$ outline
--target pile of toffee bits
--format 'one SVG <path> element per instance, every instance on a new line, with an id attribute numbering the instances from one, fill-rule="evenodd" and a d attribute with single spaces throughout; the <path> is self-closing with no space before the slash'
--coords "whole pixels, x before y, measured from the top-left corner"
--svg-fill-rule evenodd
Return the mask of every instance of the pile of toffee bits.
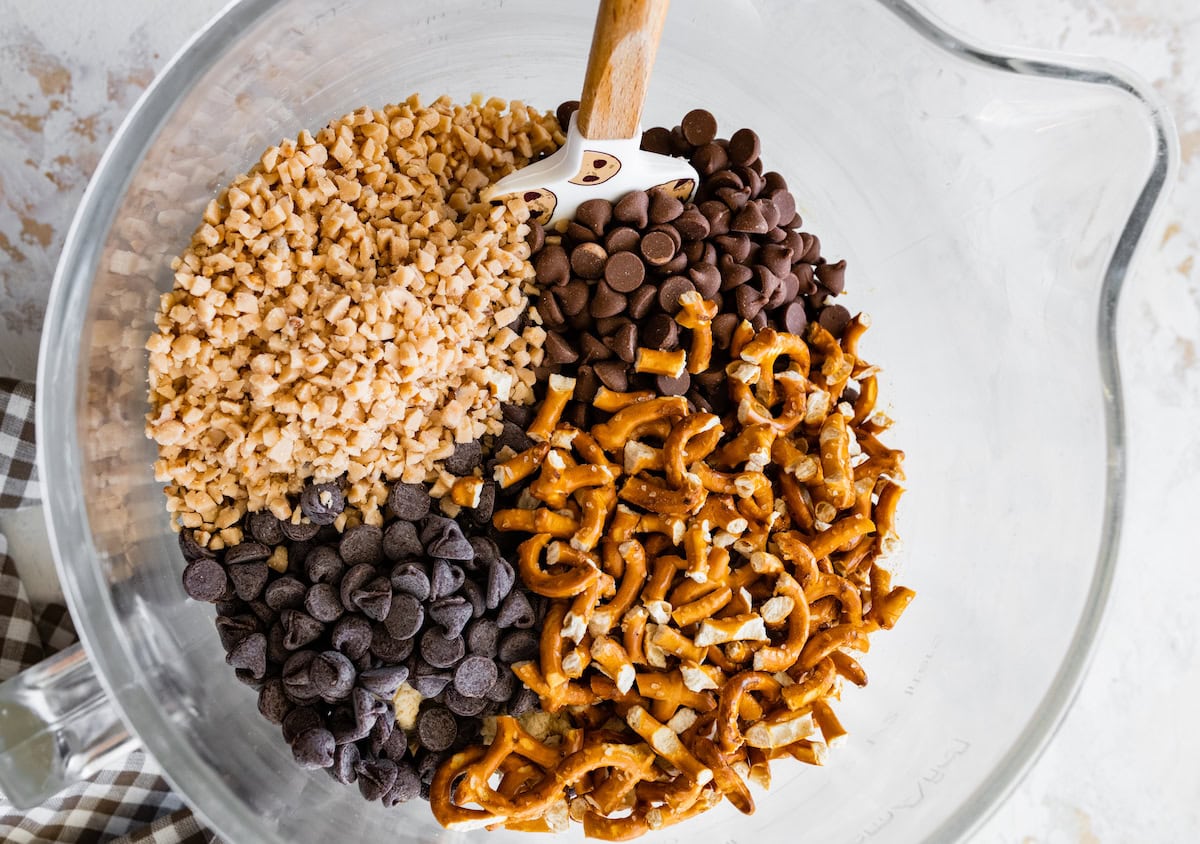
<path id="1" fill-rule="evenodd" d="M 544 600 L 518 585 L 514 568 L 486 532 L 496 500 L 494 485 L 477 477 L 483 452 L 478 442 L 460 445 L 444 468 L 477 491 L 456 520 L 436 513 L 427 485 L 399 483 L 390 489 L 383 528 L 360 523 L 340 533 L 331 526 L 346 504 L 339 484 L 308 485 L 297 502 L 305 518 L 299 523 L 282 521 L 265 511 L 248 514 L 243 524 L 246 541 L 217 553 L 199 546 L 186 530 L 179 535 L 186 564 L 182 583 L 190 598 L 216 603 L 218 634 L 239 679 L 257 689 L 260 714 L 280 727 L 299 765 L 324 769 L 342 783 L 356 783 L 363 797 L 390 806 L 427 794 L 435 769 L 447 753 L 478 740 L 483 717 L 500 713 L 519 715 L 539 708 L 537 695 L 517 682 L 510 665 L 537 655 L 536 628 L 545 612 Z"/>
<path id="2" fill-rule="evenodd" d="M 743 127 L 727 139 L 717 137 L 717 122 L 710 112 L 699 109 L 689 112 L 675 129 L 656 127 L 644 131 L 641 145 L 644 150 L 688 158 L 701 178 L 693 200 L 685 203 L 664 189 L 631 192 L 615 203 L 600 199 L 584 202 L 560 235 L 548 232 L 532 258 L 541 292 L 535 304 L 546 333 L 544 365 L 538 371 L 540 384 L 552 372 L 575 377 L 578 385 L 564 419 L 583 429 L 595 421 L 591 404 L 600 388 L 616 392 L 647 390 L 659 395 L 684 395 L 700 410 L 725 413 L 729 396 L 723 388 L 731 335 L 744 318 L 756 330 L 768 327 L 801 335 L 810 320 L 817 320 L 835 336 L 840 336 L 851 316 L 845 307 L 828 301 L 843 292 L 846 261 L 831 263 L 822 258 L 819 237 L 801 230 L 803 223 L 783 175 L 764 169 L 757 133 Z M 714 346 L 707 372 L 671 369 L 669 357 L 638 367 L 638 348 L 670 352 L 689 347 L 687 333 L 679 324 L 680 296 L 693 290 L 718 307 L 711 324 Z M 567 120 L 578 104 L 572 100 L 558 107 L 559 121 Z"/>

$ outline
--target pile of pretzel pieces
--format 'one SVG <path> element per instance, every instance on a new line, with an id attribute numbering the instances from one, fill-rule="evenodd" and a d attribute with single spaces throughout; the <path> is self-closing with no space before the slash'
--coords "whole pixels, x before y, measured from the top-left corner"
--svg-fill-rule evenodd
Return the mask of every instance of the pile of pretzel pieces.
<path id="1" fill-rule="evenodd" d="M 692 409 L 685 398 L 600 390 L 593 403 L 612 416 L 585 432 L 559 421 L 575 389 L 573 379 L 554 376 L 528 433 L 537 444 L 497 465 L 494 478 L 504 488 L 526 482 L 519 508 L 495 513 L 496 529 L 531 535 L 518 546 L 519 574 L 530 589 L 552 600 L 542 631 L 538 659 L 514 665 L 515 674 L 540 696 L 545 711 L 567 713 L 573 725 L 555 746 L 538 740 L 508 716 L 499 717 L 494 741 L 456 753 L 440 767 L 429 798 L 437 820 L 449 828 L 485 827 L 557 832 L 576 819 L 589 837 L 620 841 L 691 818 L 726 799 L 747 815 L 755 810 L 747 781 L 769 787 L 771 760 L 787 757 L 818 766 L 845 731 L 830 706 L 844 682 L 865 686 L 867 673 L 849 651 L 865 652 L 873 631 L 892 628 L 915 593 L 893 585 L 882 560 L 897 542 L 895 523 L 904 455 L 877 439 L 891 421 L 875 412 L 878 370 L 858 357 L 858 343 L 870 322 L 860 313 L 838 339 L 814 322 L 803 337 L 742 324 L 735 332 L 726 377 L 737 410 L 725 419 Z M 682 363 L 692 373 L 706 370 L 711 350 L 711 305 L 690 292 L 677 319 L 693 337 Z M 659 366 L 650 349 L 638 357 Z"/>

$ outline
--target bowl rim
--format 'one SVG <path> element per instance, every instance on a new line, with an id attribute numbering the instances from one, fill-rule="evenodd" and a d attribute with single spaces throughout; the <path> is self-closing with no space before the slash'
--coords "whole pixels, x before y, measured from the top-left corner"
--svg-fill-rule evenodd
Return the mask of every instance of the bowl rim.
<path id="1" fill-rule="evenodd" d="M 114 612 L 100 566 L 71 565 L 68 561 L 95 558 L 87 530 L 71 543 L 55 527 L 89 524 L 78 481 L 81 461 L 74 414 L 52 414 L 51 405 L 77 407 L 77 380 L 82 374 L 79 333 L 64 330 L 84 314 L 102 245 L 85 234 L 98 218 L 110 224 L 135 168 L 196 77 L 217 61 L 237 35 L 286 0 L 233 0 L 177 51 L 124 119 L 96 168 L 69 228 L 55 274 L 42 333 L 37 380 L 39 396 L 57 395 L 55 402 L 39 401 L 36 410 L 38 471 L 43 484 L 44 514 L 53 555 L 75 625 L 105 692 L 130 729 L 162 764 L 164 777 L 207 824 L 228 841 L 255 841 L 252 815 L 219 799 L 219 779 L 187 764 L 166 746 L 167 724 L 149 696 L 125 673 L 129 652 L 122 631 L 98 622 Z M 932 842 L 960 841 L 985 822 L 1033 766 L 1057 730 L 1077 694 L 1091 658 L 1112 585 L 1120 543 L 1126 481 L 1125 415 L 1116 340 L 1118 306 L 1142 237 L 1158 213 L 1178 167 L 1178 143 L 1172 118 L 1155 90 L 1127 67 L 1104 59 L 1071 57 L 1038 50 L 988 48 L 908 0 L 870 0 L 895 15 L 920 37 L 959 60 L 1018 75 L 1112 87 L 1132 97 L 1142 108 L 1155 141 L 1155 161 L 1124 224 L 1102 279 L 1096 328 L 1105 419 L 1107 457 L 1101 541 L 1087 597 L 1067 651 L 1053 681 L 1015 742 L 999 763 L 926 840 Z M 148 742 L 132 725 L 150 725 Z M 205 808 L 222 806 L 218 824 Z M 192 769 L 178 778 L 179 762 Z M 105 613 L 87 612 L 103 604 Z"/>

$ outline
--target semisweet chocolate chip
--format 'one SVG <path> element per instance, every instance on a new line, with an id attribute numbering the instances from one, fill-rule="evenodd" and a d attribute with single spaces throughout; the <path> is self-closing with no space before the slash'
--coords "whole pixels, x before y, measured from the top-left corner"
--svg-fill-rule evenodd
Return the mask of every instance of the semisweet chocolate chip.
<path id="1" fill-rule="evenodd" d="M 516 579 L 516 575 L 514 570 L 507 560 L 500 558 L 489 567 L 485 594 L 487 609 L 496 609 L 513 588 Z"/>
<path id="2" fill-rule="evenodd" d="M 464 628 L 473 615 L 472 606 L 466 598 L 457 595 L 437 600 L 430 604 L 428 608 L 429 617 L 443 628 L 447 637 L 452 638 L 460 636 Z"/>
<path id="3" fill-rule="evenodd" d="M 320 529 L 320 525 L 307 520 L 296 523 L 290 520 L 281 521 L 281 528 L 286 538 L 295 542 L 305 542 L 313 539 Z"/>
<path id="4" fill-rule="evenodd" d="M 649 192 L 650 203 L 648 213 L 649 222 L 656 224 L 661 224 L 673 221 L 683 213 L 684 208 L 683 204 L 678 198 L 661 188 L 656 188 Z"/>
<path id="5" fill-rule="evenodd" d="M 378 572 L 375 566 L 369 563 L 360 563 L 349 568 L 344 575 L 339 585 L 339 596 L 346 610 L 354 612 L 359 609 L 354 601 L 354 593 L 360 589 L 377 576 Z"/>
<path id="6" fill-rule="evenodd" d="M 373 579 L 360 588 L 352 592 L 351 599 L 355 608 L 368 618 L 374 621 L 383 621 L 389 614 L 392 597 L 392 592 L 389 577 L 381 576 Z"/>
<path id="7" fill-rule="evenodd" d="M 641 148 L 647 151 L 665 155 L 671 154 L 672 149 L 671 134 L 669 130 L 664 127 L 651 127 L 643 132 L 641 142 Z"/>
<path id="8" fill-rule="evenodd" d="M 439 628 L 429 628 L 422 634 L 420 644 L 421 657 L 430 665 L 436 668 L 450 668 L 457 664 L 463 657 L 465 653 L 465 642 L 461 636 L 449 637 Z"/>
<path id="9" fill-rule="evenodd" d="M 728 151 L 730 159 L 735 165 L 748 166 L 758 159 L 760 154 L 760 140 L 755 132 L 747 128 L 742 128 L 735 132 L 730 138 Z"/>
<path id="10" fill-rule="evenodd" d="M 457 735 L 457 724 L 454 715 L 447 709 L 435 706 L 424 710 L 418 715 L 416 727 L 420 742 L 426 748 L 433 751 L 440 751 L 448 749 L 453 743 Z"/>
<path id="11" fill-rule="evenodd" d="M 271 550 L 267 545 L 257 542 L 244 542 L 226 549 L 224 562 L 227 567 L 234 565 L 264 561 L 270 557 Z"/>
<path id="12" fill-rule="evenodd" d="M 840 338 L 852 318 L 849 312 L 843 305 L 834 304 L 824 307 L 818 316 L 818 323 L 835 337 Z"/>
<path id="13" fill-rule="evenodd" d="M 280 664 L 286 661 L 290 653 L 284 645 L 285 633 L 280 621 L 274 621 L 267 632 L 267 654 L 268 662 L 272 664 Z"/>
<path id="14" fill-rule="evenodd" d="M 621 313 L 627 307 L 627 299 L 623 294 L 614 290 L 605 282 L 601 281 L 595 286 L 589 310 L 592 317 L 597 318 L 611 317 Z"/>
<path id="15" fill-rule="evenodd" d="M 409 594 L 399 593 L 393 596 L 388 614 L 383 623 L 389 635 L 397 639 L 407 639 L 416 635 L 424 623 L 424 607 L 421 601 Z"/>
<path id="16" fill-rule="evenodd" d="M 640 340 L 643 345 L 650 348 L 669 351 L 678 347 L 679 339 L 679 328 L 677 323 L 669 316 L 660 313 L 648 317 L 642 324 L 640 334 Z"/>
<path id="17" fill-rule="evenodd" d="M 430 519 L 426 519 L 426 525 L 421 534 L 421 539 L 425 546 L 427 555 L 445 560 L 464 561 L 473 561 L 474 551 L 462 532 L 461 528 L 454 520 L 447 520 L 434 529 L 430 529 Z M 436 578 L 438 570 L 435 565 L 434 576 Z"/>
<path id="18" fill-rule="evenodd" d="M 760 249 L 757 260 L 775 275 L 782 278 L 790 273 L 793 260 L 793 251 L 783 244 L 767 244 Z"/>
<path id="19" fill-rule="evenodd" d="M 694 206 L 688 206 L 673 224 L 676 229 L 684 240 L 697 242 L 709 235 L 710 227 L 707 218 Z"/>
<path id="20" fill-rule="evenodd" d="M 249 514 L 247 521 L 250 534 L 259 542 L 272 546 L 281 544 L 285 539 L 280 520 L 269 511 L 259 511 Z"/>
<path id="21" fill-rule="evenodd" d="M 287 699 L 284 693 L 282 679 L 271 679 L 264 683 L 260 689 L 257 703 L 259 712 L 271 723 L 279 725 L 292 709 L 292 704 Z"/>
<path id="22" fill-rule="evenodd" d="M 681 121 L 680 127 L 684 138 L 693 146 L 700 146 L 710 143 L 716 137 L 717 127 L 717 122 L 712 113 L 704 109 L 695 109 L 685 114 Z"/>
<path id="23" fill-rule="evenodd" d="M 551 286 L 565 284 L 569 278 L 570 272 L 570 263 L 567 253 L 560 244 L 548 244 L 536 256 L 533 263 L 537 281 L 544 286 Z"/>
<path id="24" fill-rule="evenodd" d="M 795 200 L 793 194 L 785 188 L 781 188 L 765 193 L 766 197 L 775 206 L 778 222 L 782 225 L 788 225 L 796 214 Z M 764 184 L 764 193 L 768 190 L 769 186 Z"/>
<path id="25" fill-rule="evenodd" d="M 604 386 L 611 390 L 619 392 L 627 391 L 629 386 L 627 369 L 625 364 L 619 361 L 604 360 L 595 364 L 594 370 L 598 378 Z"/>
<path id="26" fill-rule="evenodd" d="M 507 633 L 500 641 L 497 653 L 500 660 L 506 663 L 514 663 L 525 660 L 537 658 L 538 652 L 538 638 L 531 630 L 518 630 Z"/>
<path id="27" fill-rule="evenodd" d="M 344 610 L 339 598 L 339 591 L 329 583 L 318 583 L 309 589 L 304 602 L 304 607 L 307 613 L 318 621 L 327 623 L 335 621 L 340 618 Z"/>
<path id="28" fill-rule="evenodd" d="M 602 235 L 612 219 L 613 213 L 613 204 L 605 199 L 590 199 L 580 204 L 575 213 L 575 220 L 591 229 L 597 236 Z"/>
<path id="29" fill-rule="evenodd" d="M 249 635 L 259 630 L 260 624 L 254 614 L 241 613 L 236 615 L 226 616 L 218 616 L 215 620 L 215 625 L 222 645 L 227 652 L 232 650 L 240 642 Z"/>
<path id="30" fill-rule="evenodd" d="M 771 228 L 757 203 L 747 203 L 733 216 L 731 224 L 731 231 L 752 234 L 764 234 Z"/>
<path id="31" fill-rule="evenodd" d="M 685 272 L 689 263 L 687 255 L 680 250 L 670 261 L 658 268 L 660 275 L 667 276 Z"/>
<path id="32" fill-rule="evenodd" d="M 597 243 L 582 243 L 574 248 L 571 253 L 570 264 L 575 274 L 586 279 L 597 279 L 603 274 L 605 263 L 608 257 L 603 247 Z"/>
<path id="33" fill-rule="evenodd" d="M 477 439 L 468 442 L 456 444 L 454 451 L 450 457 L 445 460 L 443 466 L 449 472 L 455 475 L 462 476 L 470 474 L 477 468 L 482 465 L 482 445 Z"/>
<path id="34" fill-rule="evenodd" d="M 343 653 L 352 660 L 357 660 L 368 652 L 371 644 L 372 634 L 370 622 L 366 619 L 357 615 L 346 615 L 339 619 L 333 627 L 330 636 L 330 642 L 333 648 Z"/>
<path id="35" fill-rule="evenodd" d="M 711 325 L 715 345 L 720 349 L 725 350 L 729 348 L 733 333 L 740 321 L 738 315 L 733 313 L 721 313 L 714 318 Z"/>
<path id="36" fill-rule="evenodd" d="M 265 603 L 271 608 L 278 611 L 301 606 L 307 593 L 307 587 L 296 578 L 289 576 L 284 576 L 268 584 L 263 593 Z"/>
<path id="37" fill-rule="evenodd" d="M 618 329 L 606 342 L 620 360 L 631 365 L 635 359 L 638 346 L 638 330 L 636 325 L 630 322 Z"/>
<path id="38" fill-rule="evenodd" d="M 697 148 L 691 158 L 691 162 L 701 177 L 709 176 L 729 166 L 728 155 L 725 148 L 716 143 L 707 143 Z"/>
<path id="39" fill-rule="evenodd" d="M 566 324 L 566 318 L 562 310 L 558 299 L 552 290 L 547 289 L 542 291 L 535 306 L 544 326 L 549 329 L 562 329 Z"/>
<path id="40" fill-rule="evenodd" d="M 408 754 L 408 739 L 403 729 L 398 726 L 390 719 L 379 719 L 389 724 L 390 732 L 387 738 L 379 749 L 379 756 L 399 762 Z"/>
<path id="41" fill-rule="evenodd" d="M 473 580 L 467 579 L 459 591 L 472 607 L 472 618 L 478 618 L 482 617 L 486 609 L 486 601 L 483 589 L 480 585 Z"/>
<path id="42" fill-rule="evenodd" d="M 323 723 L 320 714 L 312 706 L 298 706 L 290 711 L 281 722 L 281 729 L 284 740 L 289 744 L 293 743 L 297 736 L 310 729 L 321 727 Z"/>
<path id="43" fill-rule="evenodd" d="M 545 360 L 552 364 L 558 365 L 575 363 L 580 355 L 575 351 L 559 332 L 548 332 L 543 343 L 543 348 L 545 355 Z"/>
<path id="44" fill-rule="evenodd" d="M 695 288 L 690 279 L 684 276 L 672 276 L 664 281 L 659 287 L 658 302 L 661 309 L 667 314 L 676 314 L 681 308 L 680 299 L 685 293 L 692 292 Z"/>
<path id="45" fill-rule="evenodd" d="M 423 601 L 429 597 L 430 589 L 430 583 L 429 576 L 423 564 L 416 562 L 409 562 L 400 564 L 393 568 L 390 577 L 391 585 L 396 591 L 406 593 L 413 596 L 419 601 Z"/>
<path id="46" fill-rule="evenodd" d="M 309 668 L 316 655 L 315 651 L 307 650 L 295 652 L 284 664 L 282 670 L 282 677 L 284 685 L 284 690 L 288 698 L 299 704 L 309 704 L 319 700 L 319 694 L 311 683 L 309 675 Z"/>
<path id="47" fill-rule="evenodd" d="M 686 395 L 691 386 L 691 377 L 685 370 L 677 377 L 662 375 L 655 376 L 655 387 L 660 394 L 666 396 L 677 396 Z"/>
<path id="48" fill-rule="evenodd" d="M 806 248 L 800 260 L 807 264 L 815 265 L 820 258 L 821 246 L 820 241 L 818 236 L 806 233 L 802 233 L 805 237 L 805 242 Z"/>
<path id="49" fill-rule="evenodd" d="M 452 680 L 452 674 L 448 672 L 438 672 L 429 674 L 423 674 L 413 678 L 410 683 L 425 699 L 435 698 L 443 692 Z"/>
<path id="50" fill-rule="evenodd" d="M 389 792 L 395 783 L 397 775 L 397 768 L 396 763 L 388 759 L 368 759 L 360 761 L 357 768 L 359 791 L 363 798 L 369 802 L 381 799 Z"/>
<path id="51" fill-rule="evenodd" d="M 572 220 L 568 222 L 564 231 L 565 239 L 578 243 L 596 243 L 598 238 L 595 233 L 588 227 L 578 222 Z"/>
<path id="52" fill-rule="evenodd" d="M 766 302 L 766 297 L 750 285 L 740 285 L 735 292 L 735 297 L 738 314 L 744 319 L 752 321 L 761 311 Z"/>
<path id="53" fill-rule="evenodd" d="M 431 505 L 431 499 L 424 485 L 420 484 L 396 484 L 391 488 L 387 501 L 387 507 L 391 514 L 397 518 L 409 521 L 416 521 L 425 517 L 429 512 Z"/>
<path id="54" fill-rule="evenodd" d="M 182 574 L 182 580 L 185 591 L 189 597 L 199 601 L 214 602 L 221 600 L 229 588 L 229 583 L 224 569 L 214 559 L 200 558 L 188 563 Z"/>
<path id="55" fill-rule="evenodd" d="M 823 264 L 816 267 L 815 274 L 820 285 L 834 295 L 839 295 L 844 291 L 845 282 L 846 260 L 841 260 L 833 264 Z"/>
<path id="56" fill-rule="evenodd" d="M 657 290 L 653 284 L 645 284 L 628 295 L 627 313 L 631 318 L 640 320 L 648 314 L 657 300 Z"/>
<path id="57" fill-rule="evenodd" d="M 619 253 L 629 251 L 636 251 L 642 235 L 635 229 L 627 226 L 619 226 L 608 233 L 605 238 L 604 247 L 611 257 Z"/>
<path id="58" fill-rule="evenodd" d="M 556 117 L 564 133 L 568 130 L 570 118 L 578 111 L 580 105 L 580 100 L 567 100 L 560 104 L 556 110 Z"/>
<path id="59" fill-rule="evenodd" d="M 688 275 L 694 287 L 705 300 L 713 300 L 719 293 L 722 282 L 722 276 L 719 270 L 715 265 L 707 263 L 698 263 L 689 268 Z"/>
<path id="60" fill-rule="evenodd" d="M 443 703 L 452 712 L 462 718 L 473 718 L 480 715 L 491 703 L 482 694 L 475 696 L 465 695 L 452 684 L 442 692 Z M 492 665 L 490 659 L 487 664 Z"/>
<path id="61" fill-rule="evenodd" d="M 332 765 L 335 748 L 335 742 L 332 733 L 322 727 L 316 727 L 305 731 L 296 737 L 292 744 L 292 749 L 295 760 L 300 766 L 306 769 L 313 769 L 326 768 Z"/>
<path id="62" fill-rule="evenodd" d="M 382 799 L 383 806 L 390 808 L 417 798 L 420 793 L 421 784 L 417 774 L 411 765 L 402 763 L 397 765 L 397 774 L 396 779 L 392 787 Z"/>
<path id="63" fill-rule="evenodd" d="M 423 552 L 415 524 L 397 519 L 385 528 L 383 535 L 382 548 L 385 557 L 392 561 L 405 560 L 421 556 Z"/>
<path id="64" fill-rule="evenodd" d="M 470 698 L 480 698 L 495 684 L 498 673 L 496 666 L 492 659 L 483 656 L 473 655 L 466 657 L 459 663 L 454 672 L 453 683 L 455 689 L 464 696 Z"/>
<path id="65" fill-rule="evenodd" d="M 345 508 L 345 499 L 338 483 L 310 483 L 303 489 L 300 499 L 300 510 L 314 525 L 331 525 Z"/>
<path id="66" fill-rule="evenodd" d="M 536 620 L 533 608 L 527 596 L 522 590 L 515 589 L 503 601 L 498 610 L 496 619 L 497 625 L 501 628 L 513 627 L 520 628 L 527 628 L 532 627 Z"/>
<path id="67" fill-rule="evenodd" d="M 190 562 L 202 559 L 216 559 L 216 553 L 196 542 L 193 531 L 185 528 L 178 533 L 178 544 L 185 561 Z"/>
<path id="68" fill-rule="evenodd" d="M 385 662 L 393 664 L 401 662 L 409 658 L 415 647 L 415 639 L 403 639 L 392 637 L 383 623 L 372 627 L 372 636 L 370 646 L 370 654 Z"/>
<path id="69" fill-rule="evenodd" d="M 226 662 L 236 669 L 241 669 L 249 672 L 254 679 L 260 679 L 265 675 L 267 662 L 266 652 L 267 648 L 266 636 L 262 633 L 253 633 L 240 640 L 226 656 Z"/>
<path id="70" fill-rule="evenodd" d="M 228 575 L 238 598 L 244 601 L 252 601 L 258 598 L 267 582 L 269 570 L 266 564 L 261 562 L 241 563 L 228 566 Z"/>
<path id="71" fill-rule="evenodd" d="M 350 528 L 343 533 L 339 545 L 339 554 L 348 566 L 355 566 L 361 564 L 378 562 L 382 554 L 382 530 L 375 525 L 361 524 Z"/>
<path id="72" fill-rule="evenodd" d="M 612 290 L 623 294 L 631 292 L 641 286 L 646 276 L 645 265 L 637 255 L 631 252 L 620 252 L 609 257 L 604 269 L 604 277 L 607 284 Z"/>
<path id="73" fill-rule="evenodd" d="M 356 676 L 356 670 L 351 660 L 339 651 L 325 651 L 316 656 L 310 666 L 310 681 L 326 703 L 333 703 L 346 699 L 353 688 Z"/>
<path id="74" fill-rule="evenodd" d="M 360 760 L 360 755 L 357 745 L 353 743 L 345 743 L 336 746 L 331 767 L 331 773 L 337 781 L 343 784 L 351 784 L 357 780 L 357 772 L 356 768 Z"/>
<path id="75" fill-rule="evenodd" d="M 612 352 L 604 343 L 588 332 L 583 332 L 578 335 L 578 342 L 582 355 L 582 360 L 586 363 L 592 363 L 599 360 L 605 360 L 612 357 Z"/>
<path id="76" fill-rule="evenodd" d="M 590 289 L 587 283 L 581 279 L 571 279 L 568 283 L 556 291 L 557 300 L 561 303 L 562 311 L 570 319 L 586 312 L 590 295 Z"/>
<path id="77" fill-rule="evenodd" d="M 321 545 L 312 549 L 305 559 L 304 566 L 307 577 L 313 583 L 337 583 L 345 569 L 345 564 L 334 547 L 327 545 Z"/>
<path id="78" fill-rule="evenodd" d="M 408 679 L 409 671 L 407 667 L 402 665 L 397 665 L 370 669 L 359 674 L 357 682 L 363 688 L 383 698 L 391 699 L 402 684 Z"/>
<path id="79" fill-rule="evenodd" d="M 287 650 L 294 651 L 316 640 L 324 631 L 324 626 L 318 621 L 306 613 L 293 609 L 286 609 L 281 612 L 280 619 L 285 634 L 284 645 Z"/>
<path id="80" fill-rule="evenodd" d="M 512 697 L 516 687 L 516 679 L 509 666 L 497 665 L 497 679 L 489 689 L 485 692 L 485 696 L 488 700 L 500 703 L 506 702 Z"/>
<path id="81" fill-rule="evenodd" d="M 654 266 L 662 266 L 668 263 L 675 255 L 676 245 L 673 239 L 664 231 L 654 231 L 646 234 L 641 240 L 639 247 L 642 255 L 648 263 Z"/>
<path id="82" fill-rule="evenodd" d="M 748 204 L 750 197 L 750 188 L 722 188 L 716 191 L 716 196 L 727 206 L 731 213 L 730 224 L 731 231 L 738 231 L 736 224 L 736 215 Z M 765 223 L 761 224 L 765 227 Z"/>
<path id="83" fill-rule="evenodd" d="M 467 626 L 465 636 L 468 649 L 473 654 L 492 658 L 496 657 L 499 634 L 499 627 L 495 621 L 485 618 L 478 618 Z"/>
<path id="84" fill-rule="evenodd" d="M 368 745 L 369 753 L 373 756 L 379 757 L 384 756 L 383 749 L 389 741 L 394 731 L 394 721 L 390 718 L 382 718 L 377 719 L 370 732 Z"/>
<path id="85" fill-rule="evenodd" d="M 461 568 L 442 559 L 436 559 L 433 564 L 430 576 L 431 585 L 429 599 L 434 600 L 453 594 L 462 586 L 466 575 Z M 463 542 L 469 549 L 469 545 L 464 538 Z"/>
<path id="86" fill-rule="evenodd" d="M 518 716 L 535 711 L 540 708 L 540 700 L 538 694 L 525 687 L 521 687 L 516 693 L 509 706 L 509 715 Z"/>

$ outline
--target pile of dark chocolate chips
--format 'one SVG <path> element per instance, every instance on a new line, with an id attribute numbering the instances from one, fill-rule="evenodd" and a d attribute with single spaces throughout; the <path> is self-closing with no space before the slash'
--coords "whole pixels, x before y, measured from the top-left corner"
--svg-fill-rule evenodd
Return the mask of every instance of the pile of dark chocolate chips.
<path id="1" fill-rule="evenodd" d="M 336 483 L 307 485 L 298 502 L 306 519 L 301 525 L 283 521 L 266 512 L 251 513 L 242 524 L 246 540 L 217 554 L 199 546 L 186 530 L 179 537 L 186 564 L 182 584 L 191 598 L 216 603 L 218 634 L 239 679 L 258 690 L 258 707 L 263 717 L 280 726 L 297 762 L 305 768 L 325 768 L 342 783 L 356 782 L 363 797 L 390 806 L 427 794 L 435 770 L 445 755 L 478 740 L 482 718 L 499 713 L 519 714 L 539 708 L 537 695 L 517 681 L 510 665 L 537 656 L 537 626 L 545 612 L 544 600 L 522 588 L 512 565 L 488 533 L 496 489 L 489 483 L 486 505 L 452 519 L 435 513 L 426 486 L 397 484 L 390 490 L 383 529 L 361 524 L 339 534 L 332 523 L 345 506 L 341 488 Z M 406 682 L 423 696 L 414 729 L 404 732 L 392 716 L 391 699 Z M 460 446 L 446 467 L 463 476 L 483 462 L 479 442 Z M 287 572 L 276 571 L 266 562 L 280 545 L 287 551 Z"/>
<path id="2" fill-rule="evenodd" d="M 642 149 L 689 159 L 701 178 L 693 200 L 685 203 L 663 188 L 633 192 L 614 203 L 601 199 L 585 201 L 561 235 L 535 231 L 533 261 L 541 293 L 535 305 L 548 333 L 540 382 L 552 371 L 578 378 L 574 399 L 564 418 L 581 428 L 600 420 L 589 402 L 601 385 L 616 391 L 647 389 L 666 395 L 686 395 L 697 408 L 725 413 L 728 392 L 723 388 L 731 334 L 744 318 L 756 329 L 769 327 L 802 335 L 809 321 L 816 320 L 838 337 L 851 317 L 845 307 L 829 302 L 844 289 L 845 261 L 829 263 L 821 256 L 820 238 L 806 231 L 784 177 L 763 167 L 758 136 L 750 129 L 740 129 L 728 139 L 718 138 L 714 115 L 699 108 L 688 113 L 676 128 L 654 127 L 643 133 Z M 719 307 L 712 325 L 715 349 L 707 372 L 676 377 L 635 373 L 633 364 L 638 346 L 669 351 L 689 347 L 689 332 L 675 321 L 681 294 L 694 290 Z M 578 103 L 568 102 L 559 107 L 559 120 L 568 119 Z"/>

